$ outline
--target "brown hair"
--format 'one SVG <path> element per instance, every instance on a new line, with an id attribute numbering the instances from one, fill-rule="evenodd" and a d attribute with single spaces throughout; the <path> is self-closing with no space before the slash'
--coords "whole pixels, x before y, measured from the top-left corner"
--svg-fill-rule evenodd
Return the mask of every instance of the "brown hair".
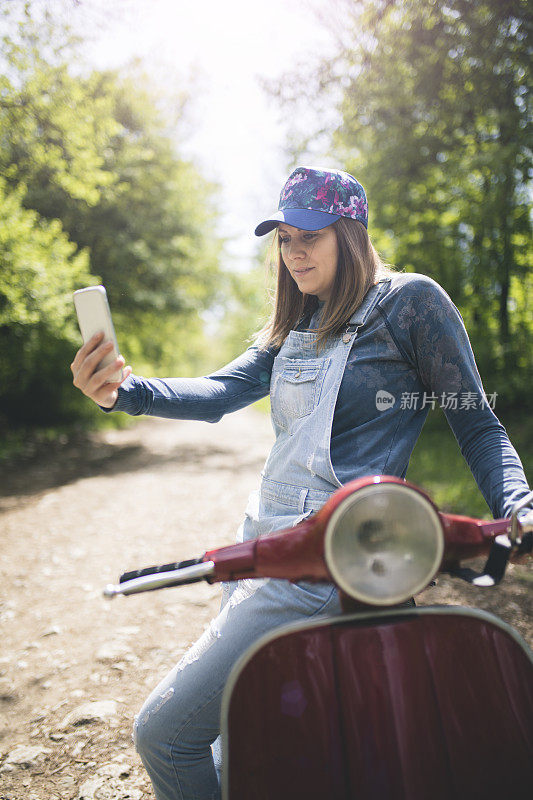
<path id="1" fill-rule="evenodd" d="M 370 241 L 366 228 L 357 220 L 342 217 L 332 225 L 336 233 L 338 246 L 338 264 L 331 293 L 325 304 L 317 334 L 319 348 L 327 339 L 341 332 L 362 301 L 369 288 L 381 278 L 393 272 L 382 260 Z M 280 347 L 288 334 L 296 326 L 303 316 L 312 314 L 318 306 L 318 300 L 315 296 L 301 293 L 285 264 L 282 257 L 277 228 L 273 242 L 274 260 L 277 264 L 277 282 L 273 312 L 270 319 L 258 336 L 262 346 Z"/>

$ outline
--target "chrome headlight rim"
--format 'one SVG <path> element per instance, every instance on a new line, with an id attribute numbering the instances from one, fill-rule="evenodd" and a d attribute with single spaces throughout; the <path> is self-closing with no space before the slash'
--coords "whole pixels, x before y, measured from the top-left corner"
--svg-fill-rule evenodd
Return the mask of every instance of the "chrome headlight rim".
<path id="1" fill-rule="evenodd" d="M 384 480 L 374 481 L 357 489 L 341 501 L 327 522 L 324 539 L 324 553 L 326 564 L 334 582 L 342 592 L 365 605 L 381 607 L 389 607 L 403 603 L 426 588 L 439 569 L 444 553 L 444 535 L 442 523 L 437 510 L 429 498 L 414 486 L 395 479 L 390 481 Z M 335 537 L 339 522 L 353 505 L 367 499 L 369 495 L 377 497 L 379 490 L 408 496 L 426 512 L 428 519 L 428 536 L 432 535 L 432 542 L 434 549 L 431 565 L 421 574 L 418 580 L 409 584 L 404 591 L 396 591 L 384 596 L 378 596 L 365 593 L 361 588 L 347 581 L 342 565 L 334 551 Z"/>

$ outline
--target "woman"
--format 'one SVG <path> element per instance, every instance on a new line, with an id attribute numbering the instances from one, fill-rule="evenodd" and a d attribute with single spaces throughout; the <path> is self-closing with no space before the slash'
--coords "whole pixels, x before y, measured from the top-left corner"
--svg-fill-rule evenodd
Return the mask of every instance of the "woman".
<path id="1" fill-rule="evenodd" d="M 487 403 L 461 316 L 442 288 L 423 275 L 395 273 L 385 268 L 367 236 L 367 198 L 356 178 L 342 171 L 297 167 L 282 190 L 278 211 L 256 228 L 258 237 L 276 228 L 279 255 L 277 296 L 272 318 L 253 347 L 221 370 L 205 378 L 150 380 L 134 376 L 125 368 L 123 383 L 105 384 L 122 359 L 96 373 L 95 367 L 110 348 L 96 337 L 78 352 L 72 365 L 75 385 L 103 407 L 126 412 L 216 422 L 222 415 L 251 403 L 270 392 L 276 440 L 263 470 L 260 490 L 250 497 L 240 535 L 244 540 L 292 525 L 319 509 L 340 484 L 371 473 L 405 476 L 409 459 L 429 409 L 437 403 L 442 406 L 480 488 L 495 517 L 508 515 L 513 504 L 529 491 L 521 463 L 504 430 Z M 224 586 L 222 610 L 211 626 L 149 697 L 134 724 L 136 743 L 159 800 L 219 797 L 218 781 L 211 746 L 218 737 L 221 694 L 228 674 L 237 657 L 258 637 L 279 624 L 339 610 L 336 591 L 331 585 L 291 584 L 279 580 L 243 581 Z"/>

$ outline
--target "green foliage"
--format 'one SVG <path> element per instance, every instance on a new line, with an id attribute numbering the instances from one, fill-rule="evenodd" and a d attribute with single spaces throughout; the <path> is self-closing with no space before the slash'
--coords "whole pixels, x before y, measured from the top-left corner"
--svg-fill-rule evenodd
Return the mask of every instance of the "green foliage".
<path id="1" fill-rule="evenodd" d="M 215 210 L 213 196 L 216 188 L 203 179 L 193 164 L 180 157 L 176 149 L 177 131 L 159 109 L 157 95 L 137 67 L 127 75 L 87 70 L 80 58 L 79 44 L 69 31 L 44 13 L 33 17 L 33 4 L 27 2 L 24 11 L 11 16 L 9 7 L 0 11 L 5 23 L 0 60 L 0 163 L 2 202 L 0 257 L 0 334 L 2 338 L 0 393 L 4 418 L 13 423 L 52 422 L 79 415 L 83 399 L 72 388 L 68 365 L 80 343 L 72 313 L 72 289 L 101 281 L 106 285 L 122 351 L 138 372 L 177 372 L 197 367 L 206 351 L 202 314 L 220 290 L 218 272 L 220 246 L 214 232 Z"/>
<path id="2" fill-rule="evenodd" d="M 21 204 L 23 186 L 14 192 L 7 191 L 4 181 L 0 179 L 0 428 L 3 419 L 18 422 L 25 420 L 40 424 L 75 409 L 68 396 L 72 391 L 70 374 L 68 367 L 78 337 L 72 314 L 72 291 L 95 279 L 89 274 L 89 255 L 85 251 L 76 252 L 76 247 L 68 239 L 57 220 L 46 222 L 33 211 L 24 209 Z"/>
<path id="3" fill-rule="evenodd" d="M 28 145 L 6 153 L 7 172 L 14 175 L 16 181 L 23 177 L 27 187 L 25 203 L 47 218 L 60 218 L 71 239 L 82 248 L 89 248 L 92 270 L 103 277 L 114 311 L 123 312 L 128 326 L 125 335 L 134 335 L 145 322 L 144 315 L 187 315 L 204 307 L 210 300 L 215 287 L 219 251 L 213 232 L 215 213 L 211 196 L 214 190 L 190 163 L 179 159 L 142 75 L 120 77 L 114 73 L 93 73 L 86 78 L 72 78 L 65 69 L 54 70 L 58 93 L 57 104 L 63 110 L 66 103 L 71 112 L 63 116 L 56 113 L 56 103 L 49 105 L 55 139 L 63 150 L 70 150 L 70 159 L 87 179 L 81 187 L 73 177 L 73 168 L 65 178 L 63 161 L 48 152 L 49 162 L 44 170 L 34 158 L 32 146 L 34 131 L 30 131 Z M 88 142 L 87 150 L 77 153 L 72 150 L 72 138 Z M 85 125 L 77 126 L 81 117 L 92 126 L 92 138 Z M 44 82 L 48 67 L 40 75 Z M 153 330 L 149 342 L 154 343 Z"/>
<path id="4" fill-rule="evenodd" d="M 114 179 L 113 175 L 104 169 L 104 151 L 109 139 L 118 130 L 119 124 L 111 115 L 112 101 L 103 94 L 94 97 L 98 76 L 94 75 L 84 79 L 71 71 L 76 58 L 76 39 L 63 27 L 56 29 L 50 20 L 32 20 L 30 3 L 21 22 L 2 37 L 3 74 L 0 78 L 0 170 L 13 187 L 23 183 L 26 187 L 25 204 L 40 211 L 40 205 L 50 202 L 48 196 L 63 195 L 93 206 Z M 8 8 L 4 8 L 6 26 L 10 20 Z M 60 215 L 44 213 L 48 218 Z"/>
<path id="5" fill-rule="evenodd" d="M 274 293 L 275 273 L 262 264 L 258 264 L 246 273 L 225 273 L 226 286 L 223 295 L 225 301 L 223 311 L 223 319 L 219 326 L 216 351 L 219 364 L 234 358 L 253 342 L 256 335 L 266 323 L 270 314 L 270 298 Z"/>
<path id="6" fill-rule="evenodd" d="M 444 5 L 433 0 L 366 0 L 357 3 L 347 0 L 338 4 L 344 13 L 343 48 L 317 71 L 311 92 L 307 81 L 301 81 L 307 95 L 319 95 L 318 108 L 336 102 L 342 122 L 331 138 L 334 157 L 360 178 L 369 195 L 371 236 L 385 249 L 385 257 L 405 269 L 429 274 L 443 285 L 464 315 L 482 374 L 494 383 L 491 388 L 500 392 L 502 403 L 515 404 L 523 399 L 533 366 L 531 290 L 531 229 L 527 180 L 532 167 L 529 95 L 531 16 L 525 0 L 451 0 Z"/>

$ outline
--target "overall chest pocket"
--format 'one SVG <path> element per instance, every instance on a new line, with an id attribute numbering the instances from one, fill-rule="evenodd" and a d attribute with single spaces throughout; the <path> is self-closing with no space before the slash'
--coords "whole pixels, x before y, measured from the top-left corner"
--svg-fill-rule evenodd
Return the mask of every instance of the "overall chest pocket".
<path id="1" fill-rule="evenodd" d="M 278 356 L 275 363 L 271 384 L 271 404 L 273 420 L 283 428 L 288 429 L 292 421 L 310 414 L 318 404 L 329 359 L 291 359 Z"/>

